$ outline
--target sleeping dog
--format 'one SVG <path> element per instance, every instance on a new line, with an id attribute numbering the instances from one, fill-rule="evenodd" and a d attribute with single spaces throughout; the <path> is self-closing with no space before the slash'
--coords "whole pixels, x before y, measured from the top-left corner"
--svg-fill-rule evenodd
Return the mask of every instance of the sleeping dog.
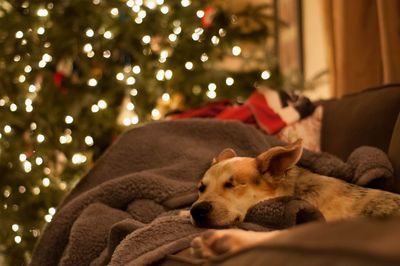
<path id="1" fill-rule="evenodd" d="M 238 157 L 233 149 L 225 149 L 214 159 L 212 165 L 206 172 L 199 185 L 199 198 L 192 206 L 190 211 L 192 223 L 197 226 L 204 227 L 228 227 L 243 221 L 248 209 L 261 201 L 282 196 L 293 196 L 307 201 L 321 211 L 327 221 L 339 220 L 356 217 L 375 217 L 380 218 L 400 215 L 400 195 L 379 190 L 360 187 L 350 184 L 338 179 L 313 173 L 305 169 L 295 166 L 302 154 L 302 142 L 299 140 L 294 143 L 284 146 L 274 147 L 262 153 L 255 158 Z M 228 244 L 224 242 L 224 249 L 231 251 L 240 247 L 269 238 L 278 236 L 285 231 L 262 233 L 248 232 L 235 229 L 209 232 L 193 241 L 193 248 L 202 255 L 212 254 L 210 247 L 218 247 L 214 242 L 220 239 L 231 239 Z"/>

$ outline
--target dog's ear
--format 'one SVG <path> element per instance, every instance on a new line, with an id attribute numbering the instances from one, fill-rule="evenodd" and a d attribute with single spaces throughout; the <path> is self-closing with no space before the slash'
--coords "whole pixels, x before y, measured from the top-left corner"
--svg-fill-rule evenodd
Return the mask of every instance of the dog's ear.
<path id="1" fill-rule="evenodd" d="M 284 173 L 288 169 L 294 166 L 299 160 L 302 154 L 302 141 L 303 140 L 299 139 L 293 143 L 286 146 L 280 146 L 274 147 L 257 156 L 256 161 L 257 159 L 258 168 L 261 174 L 268 172 L 272 175 L 279 175 Z"/>
<path id="2" fill-rule="evenodd" d="M 230 148 L 226 148 L 221 152 L 220 153 L 217 157 L 213 158 L 212 164 L 215 164 L 219 162 L 227 159 L 232 158 L 237 156 L 236 152 L 234 150 Z"/>

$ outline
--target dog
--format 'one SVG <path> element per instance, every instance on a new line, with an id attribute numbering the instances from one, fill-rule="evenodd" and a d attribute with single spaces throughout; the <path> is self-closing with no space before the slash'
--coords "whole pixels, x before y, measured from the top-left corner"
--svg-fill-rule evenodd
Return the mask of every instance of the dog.
<path id="1" fill-rule="evenodd" d="M 356 186 L 335 178 L 317 174 L 300 167 L 296 166 L 302 155 L 302 141 L 299 140 L 286 146 L 277 146 L 269 149 L 254 158 L 244 157 L 238 157 L 235 151 L 231 149 L 226 149 L 213 159 L 212 165 L 205 173 L 198 186 L 199 198 L 192 206 L 190 210 L 191 220 L 195 226 L 217 228 L 230 227 L 243 221 L 249 208 L 262 201 L 281 196 L 291 196 L 303 199 L 319 209 L 327 221 L 339 220 L 360 217 L 382 218 L 400 215 L 400 195 L 384 191 Z M 251 232 L 234 229 L 229 230 L 213 231 L 193 241 L 193 247 L 205 254 L 210 253 L 210 246 L 206 245 L 212 238 L 215 247 L 215 239 L 235 239 L 224 245 L 223 249 L 227 249 L 226 245 L 231 247 L 230 251 L 238 247 L 256 242 L 264 239 L 268 239 L 285 232 L 280 231 L 276 232 L 260 233 Z"/>

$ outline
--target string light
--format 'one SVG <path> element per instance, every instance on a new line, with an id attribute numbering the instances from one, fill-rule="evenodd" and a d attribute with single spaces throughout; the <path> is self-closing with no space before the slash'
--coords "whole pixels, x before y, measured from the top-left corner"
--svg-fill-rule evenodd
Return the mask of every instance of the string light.
<path id="1" fill-rule="evenodd" d="M 11 191 L 7 189 L 5 189 L 3 193 L 3 195 L 6 199 L 7 198 L 11 195 Z"/>
<path id="2" fill-rule="evenodd" d="M 211 91 L 215 91 L 217 87 L 215 83 L 211 83 L 208 85 L 208 89 Z"/>
<path id="3" fill-rule="evenodd" d="M 131 102 L 129 102 L 126 106 L 127 110 L 132 111 L 133 111 L 135 107 L 133 103 Z"/>
<path id="4" fill-rule="evenodd" d="M 112 35 L 111 31 L 107 31 L 103 34 L 104 38 L 108 39 L 112 39 L 113 36 Z"/>
<path id="5" fill-rule="evenodd" d="M 50 223 L 52 219 L 52 215 L 48 214 L 47 213 L 44 217 L 45 221 L 49 223 Z"/>
<path id="6" fill-rule="evenodd" d="M 166 70 L 164 75 L 167 80 L 168 80 L 172 79 L 173 74 L 172 70 L 168 70 L 170 69 Z"/>
<path id="7" fill-rule="evenodd" d="M 162 6 L 160 9 L 161 13 L 166 14 L 168 14 L 169 10 L 169 7 L 167 6 Z"/>
<path id="8" fill-rule="evenodd" d="M 19 156 L 19 160 L 22 162 L 26 161 L 27 157 L 25 154 L 20 154 Z"/>
<path id="9" fill-rule="evenodd" d="M 28 161 L 24 161 L 23 164 L 24 171 L 27 173 L 31 172 L 32 168 L 32 164 Z"/>
<path id="10" fill-rule="evenodd" d="M 164 80 L 164 77 L 165 71 L 161 69 L 162 70 L 158 70 L 156 74 L 156 79 L 160 81 Z"/>
<path id="11" fill-rule="evenodd" d="M 190 0 L 181 0 L 181 3 L 182 7 L 187 7 L 191 4 Z"/>
<path id="12" fill-rule="evenodd" d="M 40 61 L 39 61 L 38 65 L 40 68 L 44 68 L 46 65 L 47 64 L 46 61 L 42 60 Z"/>
<path id="13" fill-rule="evenodd" d="M 159 110 L 156 108 L 154 108 L 151 113 L 152 119 L 157 120 L 159 120 L 161 118 L 161 114 Z"/>
<path id="14" fill-rule="evenodd" d="M 45 31 L 44 27 L 39 27 L 37 30 L 37 34 L 42 35 L 46 32 Z"/>
<path id="15" fill-rule="evenodd" d="M 89 146 L 93 146 L 94 142 L 93 138 L 90 136 L 86 136 L 84 140 L 86 145 Z"/>
<path id="16" fill-rule="evenodd" d="M 134 77 L 128 77 L 126 81 L 127 86 L 128 85 L 132 85 L 135 84 L 136 81 Z"/>
<path id="17" fill-rule="evenodd" d="M 154 9 L 156 8 L 157 4 L 154 0 L 147 0 L 146 2 L 146 6 L 150 9 Z"/>
<path id="18" fill-rule="evenodd" d="M 67 134 L 60 136 L 59 140 L 60 144 L 68 144 L 72 142 L 72 136 L 70 134 Z"/>
<path id="19" fill-rule="evenodd" d="M 33 131 L 37 129 L 37 124 L 34 122 L 33 121 L 30 125 L 30 129 Z"/>
<path id="20" fill-rule="evenodd" d="M 32 194 L 35 195 L 39 195 L 40 193 L 41 192 L 39 187 L 36 186 L 32 188 Z"/>
<path id="21" fill-rule="evenodd" d="M 42 179 L 42 183 L 44 187 L 49 187 L 50 183 L 50 179 L 46 177 Z"/>
<path id="22" fill-rule="evenodd" d="M 216 98 L 216 92 L 214 91 L 207 91 L 206 94 L 208 98 L 212 99 Z"/>
<path id="23" fill-rule="evenodd" d="M 32 71 L 32 67 L 30 65 L 26 65 L 28 66 L 25 66 L 24 70 L 26 73 L 30 73 Z"/>
<path id="24" fill-rule="evenodd" d="M 32 93 L 36 92 L 36 88 L 37 89 L 35 85 L 31 84 L 28 89 L 29 92 Z"/>
<path id="25" fill-rule="evenodd" d="M 25 82 L 26 78 L 24 75 L 20 75 L 18 78 L 18 81 L 21 83 Z"/>
<path id="26" fill-rule="evenodd" d="M 24 192 L 25 194 L 26 190 L 25 186 L 19 186 L 18 189 L 19 193 L 23 194 Z"/>
<path id="27" fill-rule="evenodd" d="M 44 142 L 45 138 L 45 136 L 41 134 L 38 134 L 36 140 L 37 138 L 37 142 L 40 143 Z"/>
<path id="28" fill-rule="evenodd" d="M 48 16 L 48 10 L 44 8 L 42 8 L 37 11 L 37 15 L 40 17 L 44 17 Z"/>
<path id="29" fill-rule="evenodd" d="M 125 117 L 122 122 L 124 126 L 128 126 L 131 125 L 131 119 L 129 117 Z"/>
<path id="30" fill-rule="evenodd" d="M 74 120 L 72 116 L 68 115 L 65 117 L 65 123 L 68 124 L 72 124 Z"/>
<path id="31" fill-rule="evenodd" d="M 108 105 L 106 101 L 102 99 L 98 101 L 97 106 L 101 109 L 106 109 Z"/>
<path id="32" fill-rule="evenodd" d="M 241 48 L 238 46 L 234 46 L 232 49 L 232 54 L 235 56 L 239 56 L 241 53 Z"/>
<path id="33" fill-rule="evenodd" d="M 181 33 L 182 29 L 180 26 L 178 26 L 174 28 L 173 31 L 174 34 L 179 35 Z"/>
<path id="34" fill-rule="evenodd" d="M 12 230 L 15 232 L 17 232 L 19 229 L 19 225 L 17 224 L 13 224 L 12 226 Z"/>
<path id="35" fill-rule="evenodd" d="M 117 73 L 116 78 L 117 80 L 122 81 L 124 78 L 124 74 L 122 72 L 118 72 L 120 73 Z"/>
<path id="36" fill-rule="evenodd" d="M 151 41 L 151 37 L 149 35 L 145 35 L 144 37 L 143 35 L 142 42 L 145 44 L 149 44 Z"/>
<path id="37" fill-rule="evenodd" d="M 138 92 L 138 90 L 137 89 L 134 89 L 130 90 L 130 95 L 133 96 L 137 96 Z"/>
<path id="38" fill-rule="evenodd" d="M 80 164 L 85 163 L 87 159 L 87 157 L 81 153 L 75 153 L 72 157 L 72 163 L 77 165 Z"/>
<path id="39" fill-rule="evenodd" d="M 131 119 L 131 123 L 134 124 L 138 124 L 139 122 L 139 117 L 136 115 L 134 115 Z"/>
<path id="40" fill-rule="evenodd" d="M 92 87 L 95 87 L 97 84 L 97 80 L 93 78 L 89 79 L 87 84 Z"/>
<path id="41" fill-rule="evenodd" d="M 5 125 L 4 128 L 4 133 L 8 134 L 11 133 L 12 129 L 11 126 L 7 125 Z"/>
<path id="42" fill-rule="evenodd" d="M 169 34 L 168 38 L 171 42 L 175 42 L 177 39 L 177 35 L 172 33 L 170 34 Z"/>
<path id="43" fill-rule="evenodd" d="M 169 102 L 170 100 L 170 95 L 167 93 L 163 93 L 162 97 L 161 97 L 164 102 Z"/>
<path id="44" fill-rule="evenodd" d="M 118 8 L 112 8 L 110 12 L 114 17 L 118 16 L 119 12 Z"/>
<path id="45" fill-rule="evenodd" d="M 28 99 L 25 100 L 25 105 L 27 106 L 32 105 L 32 100 L 28 98 Z"/>
<path id="46" fill-rule="evenodd" d="M 270 78 L 270 76 L 271 76 L 269 71 L 266 70 L 261 73 L 261 78 L 264 80 L 266 80 Z"/>
<path id="47" fill-rule="evenodd" d="M 140 10 L 138 13 L 138 18 L 142 19 L 142 20 L 146 17 L 147 13 L 145 10 Z"/>
<path id="48" fill-rule="evenodd" d="M 139 17 L 136 17 L 135 19 L 135 23 L 140 24 L 143 22 L 143 19 Z"/>
<path id="49" fill-rule="evenodd" d="M 52 60 L 52 56 L 48 55 L 50 54 L 45 53 L 42 57 L 42 60 L 46 62 L 51 62 Z"/>
<path id="50" fill-rule="evenodd" d="M 127 6 L 131 8 L 135 5 L 135 4 L 134 0 L 128 0 L 126 3 Z"/>
<path id="51" fill-rule="evenodd" d="M 12 103 L 10 106 L 10 111 L 13 112 L 17 111 L 18 108 L 16 104 Z"/>
<path id="52" fill-rule="evenodd" d="M 21 236 L 15 236 L 14 239 L 15 243 L 20 244 L 22 240 Z"/>
<path id="53" fill-rule="evenodd" d="M 232 86 L 234 83 L 234 79 L 231 77 L 227 77 L 225 83 L 226 81 L 226 85 L 228 86 Z"/>
<path id="54" fill-rule="evenodd" d="M 196 13 L 196 16 L 199 18 L 203 18 L 205 14 L 206 13 L 202 10 L 198 10 Z"/>
<path id="55" fill-rule="evenodd" d="M 201 56 L 200 60 L 203 62 L 206 62 L 208 59 L 208 55 L 205 53 L 204 52 Z"/>
<path id="56" fill-rule="evenodd" d="M 188 70 L 192 70 L 193 68 L 193 63 L 189 61 L 185 63 L 185 68 Z"/>
<path id="57" fill-rule="evenodd" d="M 18 39 L 23 38 L 23 34 L 24 35 L 22 31 L 17 31 L 15 35 L 16 38 Z"/>
<path id="58" fill-rule="evenodd" d="M 105 50 L 103 53 L 103 57 L 106 58 L 110 58 L 111 56 L 111 52 L 109 50 Z"/>
<path id="59" fill-rule="evenodd" d="M 90 43 L 86 43 L 83 47 L 83 51 L 86 53 L 87 53 L 91 52 L 93 48 L 91 44 Z"/>
<path id="60" fill-rule="evenodd" d="M 100 110 L 99 106 L 98 106 L 95 104 L 91 106 L 91 111 L 94 113 L 98 112 Z"/>
<path id="61" fill-rule="evenodd" d="M 43 164 L 43 159 L 41 157 L 37 157 L 35 160 L 36 165 L 40 166 L 41 165 Z"/>
<path id="62" fill-rule="evenodd" d="M 219 37 L 215 36 L 212 36 L 211 41 L 213 45 L 218 45 L 220 40 Z"/>
<path id="63" fill-rule="evenodd" d="M 54 207 L 50 207 L 48 210 L 48 212 L 49 214 L 54 216 L 56 212 L 56 209 Z"/>
<path id="64" fill-rule="evenodd" d="M 89 37 L 90 38 L 94 36 L 94 31 L 90 28 L 88 28 L 85 33 L 87 37 Z"/>
<path id="65" fill-rule="evenodd" d="M 132 72 L 135 74 L 139 74 L 141 71 L 141 70 L 140 66 L 136 65 L 132 68 Z"/>
<path id="66" fill-rule="evenodd" d="M 94 57 L 95 53 L 93 51 L 89 51 L 91 52 L 87 53 L 87 57 L 92 58 Z"/>

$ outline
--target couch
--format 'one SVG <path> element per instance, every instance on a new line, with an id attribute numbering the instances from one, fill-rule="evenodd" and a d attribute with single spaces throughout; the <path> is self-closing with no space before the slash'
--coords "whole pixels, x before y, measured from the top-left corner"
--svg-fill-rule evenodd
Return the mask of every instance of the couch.
<path id="1" fill-rule="evenodd" d="M 267 136 L 260 131 L 238 122 L 207 120 L 168 121 L 153 123 L 126 132 L 114 143 L 63 201 L 51 223 L 47 225 L 34 251 L 31 265 L 146 265 L 150 262 L 155 265 L 246 265 L 315 265 L 400 265 L 400 247 L 397 243 L 400 238 L 400 218 L 375 221 L 361 219 L 334 223 L 313 222 L 290 229 L 293 233 L 273 244 L 264 243 L 255 247 L 209 260 L 199 260 L 191 256 L 189 247 L 191 239 L 201 233 L 204 229 L 193 227 L 188 218 L 180 215 L 179 210 L 189 207 L 197 197 L 197 182 L 209 165 L 213 156 L 227 146 L 234 148 L 241 156 L 254 156 L 268 148 L 282 143 L 271 136 Z M 384 179 L 368 185 L 399 192 L 400 167 L 400 85 L 388 85 L 369 89 L 361 93 L 334 100 L 320 102 L 324 107 L 321 135 L 321 146 L 323 151 L 330 152 L 345 161 L 354 148 L 364 145 L 374 146 L 388 153 L 395 170 L 395 179 Z M 305 152 L 317 159 L 325 157 L 317 153 Z M 301 157 L 300 164 L 308 158 Z"/>

